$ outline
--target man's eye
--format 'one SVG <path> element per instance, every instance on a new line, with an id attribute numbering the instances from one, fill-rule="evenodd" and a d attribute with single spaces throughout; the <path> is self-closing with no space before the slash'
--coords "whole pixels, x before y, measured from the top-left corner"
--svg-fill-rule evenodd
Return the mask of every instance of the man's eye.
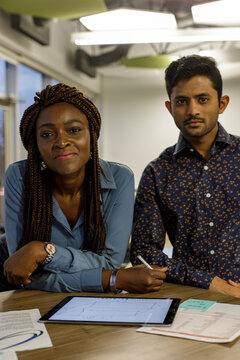
<path id="1" fill-rule="evenodd" d="M 203 104 L 204 103 L 208 101 L 208 98 L 206 97 L 200 97 L 199 100 L 199 102 Z"/>
<path id="2" fill-rule="evenodd" d="M 202 103 L 204 103 L 208 101 L 208 98 L 204 97 L 200 97 L 202 98 L 199 98 L 199 101 Z"/>
<path id="3" fill-rule="evenodd" d="M 186 103 L 186 100 L 184 99 L 179 99 L 176 101 L 176 105 L 181 105 Z"/>

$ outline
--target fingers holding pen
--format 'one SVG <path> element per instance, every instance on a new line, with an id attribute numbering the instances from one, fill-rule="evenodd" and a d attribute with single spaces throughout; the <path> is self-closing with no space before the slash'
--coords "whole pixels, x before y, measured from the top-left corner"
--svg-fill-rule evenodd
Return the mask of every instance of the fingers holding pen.
<path id="1" fill-rule="evenodd" d="M 139 260 L 140 260 L 142 264 L 146 266 L 148 269 L 153 270 L 158 270 L 159 273 L 155 274 L 152 275 L 157 277 L 155 278 L 159 278 L 159 275 L 161 279 L 165 279 L 166 278 L 166 274 L 165 273 L 168 269 L 167 267 L 159 268 L 159 267 L 155 265 L 151 265 L 140 255 L 137 256 Z"/>
<path id="2" fill-rule="evenodd" d="M 117 288 L 126 290 L 133 293 L 144 293 L 154 291 L 159 291 L 162 284 L 166 276 L 165 271 L 166 273 L 167 268 L 163 268 L 155 267 L 151 269 L 148 268 L 144 265 L 139 265 L 132 267 L 118 270 L 116 281 L 116 286 Z"/>
<path id="3" fill-rule="evenodd" d="M 154 270 L 153 274 L 151 275 L 156 276 L 161 278 L 164 279 L 166 278 L 166 272 L 168 269 L 167 267 L 163 267 L 161 268 L 157 266 L 152 266 L 152 270 Z"/>
<path id="4" fill-rule="evenodd" d="M 151 277 L 150 284 L 149 282 L 150 290 L 148 291 L 159 291 L 161 286 L 166 278 L 166 272 L 168 269 L 167 267 L 161 268 L 158 267 L 154 265 L 152 270 L 149 269 L 149 273 Z"/>

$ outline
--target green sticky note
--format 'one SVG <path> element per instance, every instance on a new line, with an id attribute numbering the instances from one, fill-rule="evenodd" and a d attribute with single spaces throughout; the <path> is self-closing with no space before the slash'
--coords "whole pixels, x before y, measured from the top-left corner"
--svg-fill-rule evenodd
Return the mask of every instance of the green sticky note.
<path id="1" fill-rule="evenodd" d="M 205 311 L 207 310 L 216 303 L 216 301 L 212 301 L 196 299 L 188 299 L 187 301 L 183 302 L 180 306 L 181 308 L 190 309 L 200 310 Z"/>

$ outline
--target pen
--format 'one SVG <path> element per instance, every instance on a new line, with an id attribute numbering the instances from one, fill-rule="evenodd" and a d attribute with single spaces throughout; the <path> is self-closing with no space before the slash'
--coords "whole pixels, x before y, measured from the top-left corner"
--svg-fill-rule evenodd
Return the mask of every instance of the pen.
<path id="1" fill-rule="evenodd" d="M 154 269 L 150 266 L 152 265 L 150 265 L 146 262 L 147 261 L 143 259 L 141 255 L 137 255 L 138 259 L 149 269 L 153 270 Z"/>

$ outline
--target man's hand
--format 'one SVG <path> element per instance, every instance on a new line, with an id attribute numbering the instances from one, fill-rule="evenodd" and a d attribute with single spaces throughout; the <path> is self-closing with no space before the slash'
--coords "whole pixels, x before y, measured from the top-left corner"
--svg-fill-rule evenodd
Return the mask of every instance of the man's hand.
<path id="1" fill-rule="evenodd" d="M 145 293 L 155 291 L 159 291 L 164 279 L 166 278 L 166 274 L 167 268 L 160 268 L 155 265 L 153 270 L 148 269 L 145 265 L 139 265 L 137 266 L 131 267 L 119 270 L 117 274 L 116 283 L 116 288 L 125 290 L 132 293 Z"/>
<path id="2" fill-rule="evenodd" d="M 208 290 L 218 292 L 228 295 L 238 298 L 240 298 L 240 284 L 232 281 L 230 279 L 228 282 L 216 276 L 212 281 Z"/>
<path id="3" fill-rule="evenodd" d="M 4 262 L 4 276 L 7 278 L 8 282 L 17 285 L 26 285 L 31 283 L 30 277 L 34 270 L 36 270 L 39 264 L 44 261 L 47 255 L 44 247 L 44 243 L 38 241 L 34 241 L 27 244 L 17 251 L 10 257 Z"/>
<path id="4" fill-rule="evenodd" d="M 240 283 L 235 282 L 231 280 L 228 280 L 228 283 L 233 286 L 240 288 Z"/>

